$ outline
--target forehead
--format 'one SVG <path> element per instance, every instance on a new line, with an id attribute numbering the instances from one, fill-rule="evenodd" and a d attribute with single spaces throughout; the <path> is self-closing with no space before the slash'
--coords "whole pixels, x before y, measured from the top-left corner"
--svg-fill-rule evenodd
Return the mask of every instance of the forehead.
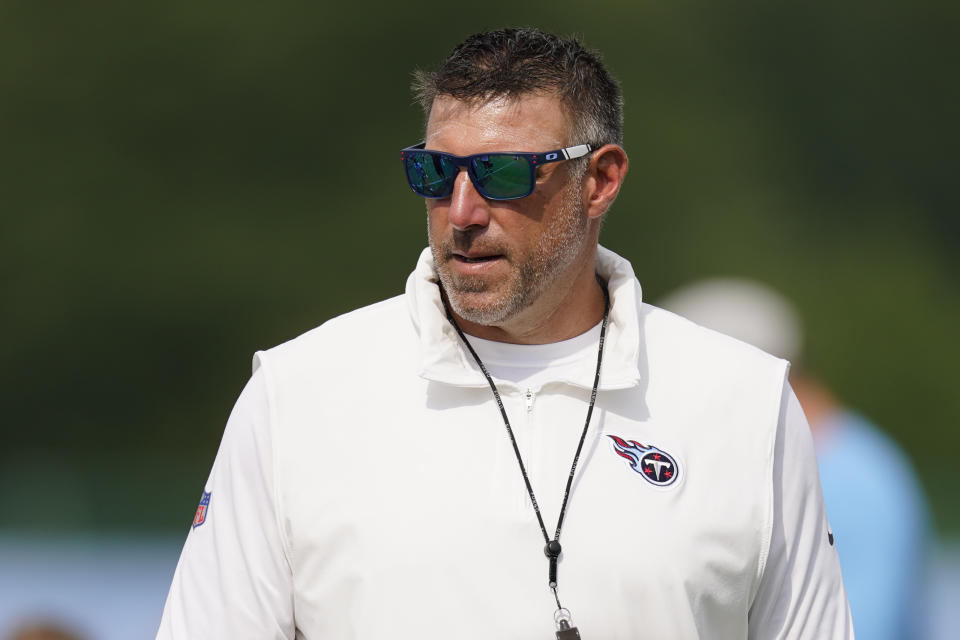
<path id="1" fill-rule="evenodd" d="M 567 146 L 570 130 L 569 119 L 559 97 L 547 94 L 529 94 L 518 98 L 501 97 L 485 102 L 463 101 L 447 96 L 440 96 L 434 101 L 428 120 L 426 134 L 427 147 L 461 155 L 495 150 L 512 151 L 542 151 Z"/>

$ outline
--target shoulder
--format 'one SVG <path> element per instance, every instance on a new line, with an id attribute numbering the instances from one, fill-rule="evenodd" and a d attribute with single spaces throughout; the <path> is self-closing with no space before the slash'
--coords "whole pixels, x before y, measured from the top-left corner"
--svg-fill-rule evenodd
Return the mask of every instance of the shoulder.
<path id="1" fill-rule="evenodd" d="M 704 327 L 676 314 L 643 302 L 638 309 L 642 335 L 650 363 L 669 370 L 681 369 L 685 375 L 704 376 L 713 379 L 714 384 L 720 384 L 726 379 L 740 375 L 772 375 L 782 380 L 789 366 L 787 362 L 751 345 L 711 329 Z"/>
<path id="2" fill-rule="evenodd" d="M 272 348 L 255 353 L 253 367 L 255 371 L 267 365 L 271 370 L 282 369 L 301 372 L 305 370 L 350 368 L 372 357 L 381 358 L 415 339 L 415 330 L 410 320 L 404 294 L 394 297 L 342 314 L 295 338 Z"/>
<path id="3" fill-rule="evenodd" d="M 842 410 L 830 417 L 818 430 L 817 455 L 828 503 L 839 503 L 845 501 L 865 503 L 868 495 L 876 503 L 889 504 L 893 503 L 917 505 L 913 509 L 922 510 L 923 494 L 910 458 L 901 446 L 864 417 L 852 411 Z"/>
<path id="4" fill-rule="evenodd" d="M 642 348 L 640 366 L 644 402 L 651 420 L 670 425 L 670 434 L 678 439 L 686 453 L 688 468 L 713 469 L 714 476 L 742 481 L 737 490 L 742 495 L 752 491 L 758 499 L 768 502 L 769 487 L 756 481 L 758 477 L 770 477 L 773 472 L 773 452 L 789 387 L 786 381 L 788 363 L 748 344 L 701 326 L 670 312 L 645 304 L 640 308 L 640 325 Z M 736 474 L 722 468 L 716 468 L 718 450 L 736 451 L 742 466 Z M 741 477 L 739 471 L 751 470 Z"/>
<path id="5" fill-rule="evenodd" d="M 909 466 L 905 453 L 897 444 L 878 427 L 858 413 L 848 410 L 840 410 L 831 415 L 823 424 L 825 444 L 823 454 L 828 455 L 834 452 L 841 454 L 852 451 L 867 455 L 871 465 L 880 463 L 884 466 L 892 466 L 898 468 Z"/>

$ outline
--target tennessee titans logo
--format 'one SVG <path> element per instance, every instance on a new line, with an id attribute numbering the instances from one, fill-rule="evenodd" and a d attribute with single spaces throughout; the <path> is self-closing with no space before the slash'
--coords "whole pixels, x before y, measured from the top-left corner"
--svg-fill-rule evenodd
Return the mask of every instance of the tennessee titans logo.
<path id="1" fill-rule="evenodd" d="M 647 446 L 634 441 L 626 441 L 614 435 L 609 435 L 612 441 L 614 452 L 629 462 L 631 469 L 642 476 L 653 485 L 663 487 L 670 485 L 677 481 L 680 473 L 679 465 L 672 456 L 654 446 Z"/>
<path id="2" fill-rule="evenodd" d="M 211 496 L 211 492 L 207 492 L 205 491 L 197 508 L 194 520 L 193 519 L 192 528 L 196 528 L 203 524 L 206 520 L 210 503 Z"/>

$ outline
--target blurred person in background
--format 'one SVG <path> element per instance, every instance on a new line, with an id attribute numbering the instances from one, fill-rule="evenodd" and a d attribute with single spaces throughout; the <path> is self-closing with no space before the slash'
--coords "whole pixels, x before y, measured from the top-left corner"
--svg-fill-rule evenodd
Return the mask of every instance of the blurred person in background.
<path id="1" fill-rule="evenodd" d="M 674 291 L 658 302 L 660 306 L 702 325 L 729 335 L 791 362 L 790 381 L 799 399 L 812 430 L 827 512 L 837 544 L 844 580 L 859 640 L 887 640 L 924 637 L 922 611 L 928 544 L 929 514 L 923 490 L 904 451 L 876 425 L 839 401 L 837 397 L 804 361 L 802 322 L 792 303 L 779 292 L 752 280 L 732 278 L 714 278 L 695 282 Z"/>
<path id="2" fill-rule="evenodd" d="M 19 625 L 7 635 L 3 636 L 3 640 L 86 640 L 85 637 L 59 623 L 47 621 L 33 621 L 31 622 Z"/>

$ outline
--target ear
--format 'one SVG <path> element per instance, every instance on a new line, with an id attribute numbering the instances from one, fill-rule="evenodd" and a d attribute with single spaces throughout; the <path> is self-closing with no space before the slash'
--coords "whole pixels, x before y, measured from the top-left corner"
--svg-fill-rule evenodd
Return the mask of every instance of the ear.
<path id="1" fill-rule="evenodd" d="M 598 219 L 602 217 L 614 202 L 627 173 L 629 161 L 626 153 L 623 148 L 615 144 L 607 144 L 593 152 L 583 185 L 584 191 L 584 202 L 588 217 L 592 219 Z"/>

